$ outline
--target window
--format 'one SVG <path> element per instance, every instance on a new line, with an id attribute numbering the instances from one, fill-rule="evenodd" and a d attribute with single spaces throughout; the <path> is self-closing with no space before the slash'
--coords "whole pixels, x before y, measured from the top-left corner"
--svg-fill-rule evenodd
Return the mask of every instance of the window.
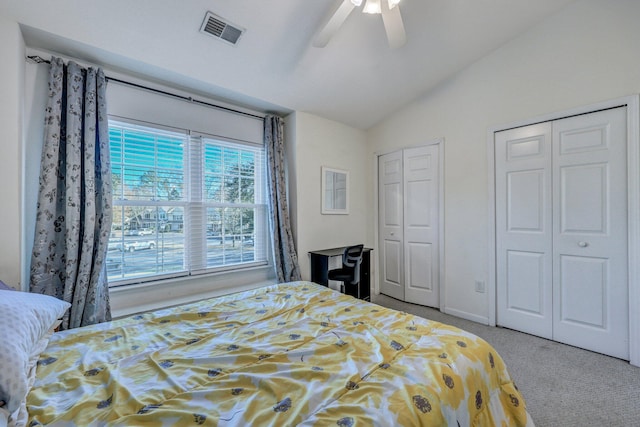
<path id="1" fill-rule="evenodd" d="M 112 169 L 114 216 L 107 260 L 108 275 L 111 286 L 169 277 L 240 268 L 266 264 L 267 212 L 264 185 L 264 162 L 263 147 L 249 143 L 228 142 L 211 136 L 187 131 L 109 120 L 109 129 Z"/>

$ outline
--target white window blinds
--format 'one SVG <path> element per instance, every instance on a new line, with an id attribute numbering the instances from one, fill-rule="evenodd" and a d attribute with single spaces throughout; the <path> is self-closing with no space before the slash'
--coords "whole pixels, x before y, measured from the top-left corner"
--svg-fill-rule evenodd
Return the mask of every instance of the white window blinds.
<path id="1" fill-rule="evenodd" d="M 112 158 L 114 218 L 107 262 L 110 284 L 118 285 L 167 277 L 249 267 L 267 264 L 267 211 L 264 176 L 264 148 L 256 144 L 228 141 L 202 134 L 192 134 L 188 131 L 120 120 L 110 120 L 109 131 Z"/>

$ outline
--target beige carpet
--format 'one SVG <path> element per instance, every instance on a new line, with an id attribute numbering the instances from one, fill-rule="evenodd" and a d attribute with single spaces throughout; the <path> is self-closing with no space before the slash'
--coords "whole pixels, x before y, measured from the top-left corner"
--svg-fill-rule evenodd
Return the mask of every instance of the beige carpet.
<path id="1" fill-rule="evenodd" d="M 526 400 L 528 409 L 537 427 L 604 426 L 640 426 L 640 368 L 631 366 L 628 362 L 507 329 L 491 327 L 444 314 L 437 310 L 402 302 L 383 295 L 372 295 L 373 302 L 380 305 L 459 327 L 477 335 L 493 345 L 506 362 L 510 373 Z"/>

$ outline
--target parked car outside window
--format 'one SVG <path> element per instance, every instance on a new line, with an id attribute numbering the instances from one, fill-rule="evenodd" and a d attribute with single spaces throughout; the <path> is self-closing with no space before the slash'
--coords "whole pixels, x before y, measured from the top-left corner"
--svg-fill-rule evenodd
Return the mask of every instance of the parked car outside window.
<path id="1" fill-rule="evenodd" d="M 111 250 L 113 249 L 122 251 L 133 252 L 137 250 L 150 249 L 155 249 L 156 243 L 152 240 L 147 241 L 126 241 L 122 242 L 110 243 L 109 248 Z"/>
<path id="2" fill-rule="evenodd" d="M 139 228 L 137 235 L 142 236 L 147 235 L 151 235 L 153 234 L 153 230 L 149 228 L 141 228 L 140 230 Z"/>

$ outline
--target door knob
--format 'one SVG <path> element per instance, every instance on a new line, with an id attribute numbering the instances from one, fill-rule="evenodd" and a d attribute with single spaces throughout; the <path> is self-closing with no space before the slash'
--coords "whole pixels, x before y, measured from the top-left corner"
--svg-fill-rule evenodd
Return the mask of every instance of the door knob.
<path id="1" fill-rule="evenodd" d="M 578 242 L 578 246 L 583 247 L 581 248 L 585 248 L 590 245 L 589 244 L 588 242 L 580 241 L 582 242 Z"/>

